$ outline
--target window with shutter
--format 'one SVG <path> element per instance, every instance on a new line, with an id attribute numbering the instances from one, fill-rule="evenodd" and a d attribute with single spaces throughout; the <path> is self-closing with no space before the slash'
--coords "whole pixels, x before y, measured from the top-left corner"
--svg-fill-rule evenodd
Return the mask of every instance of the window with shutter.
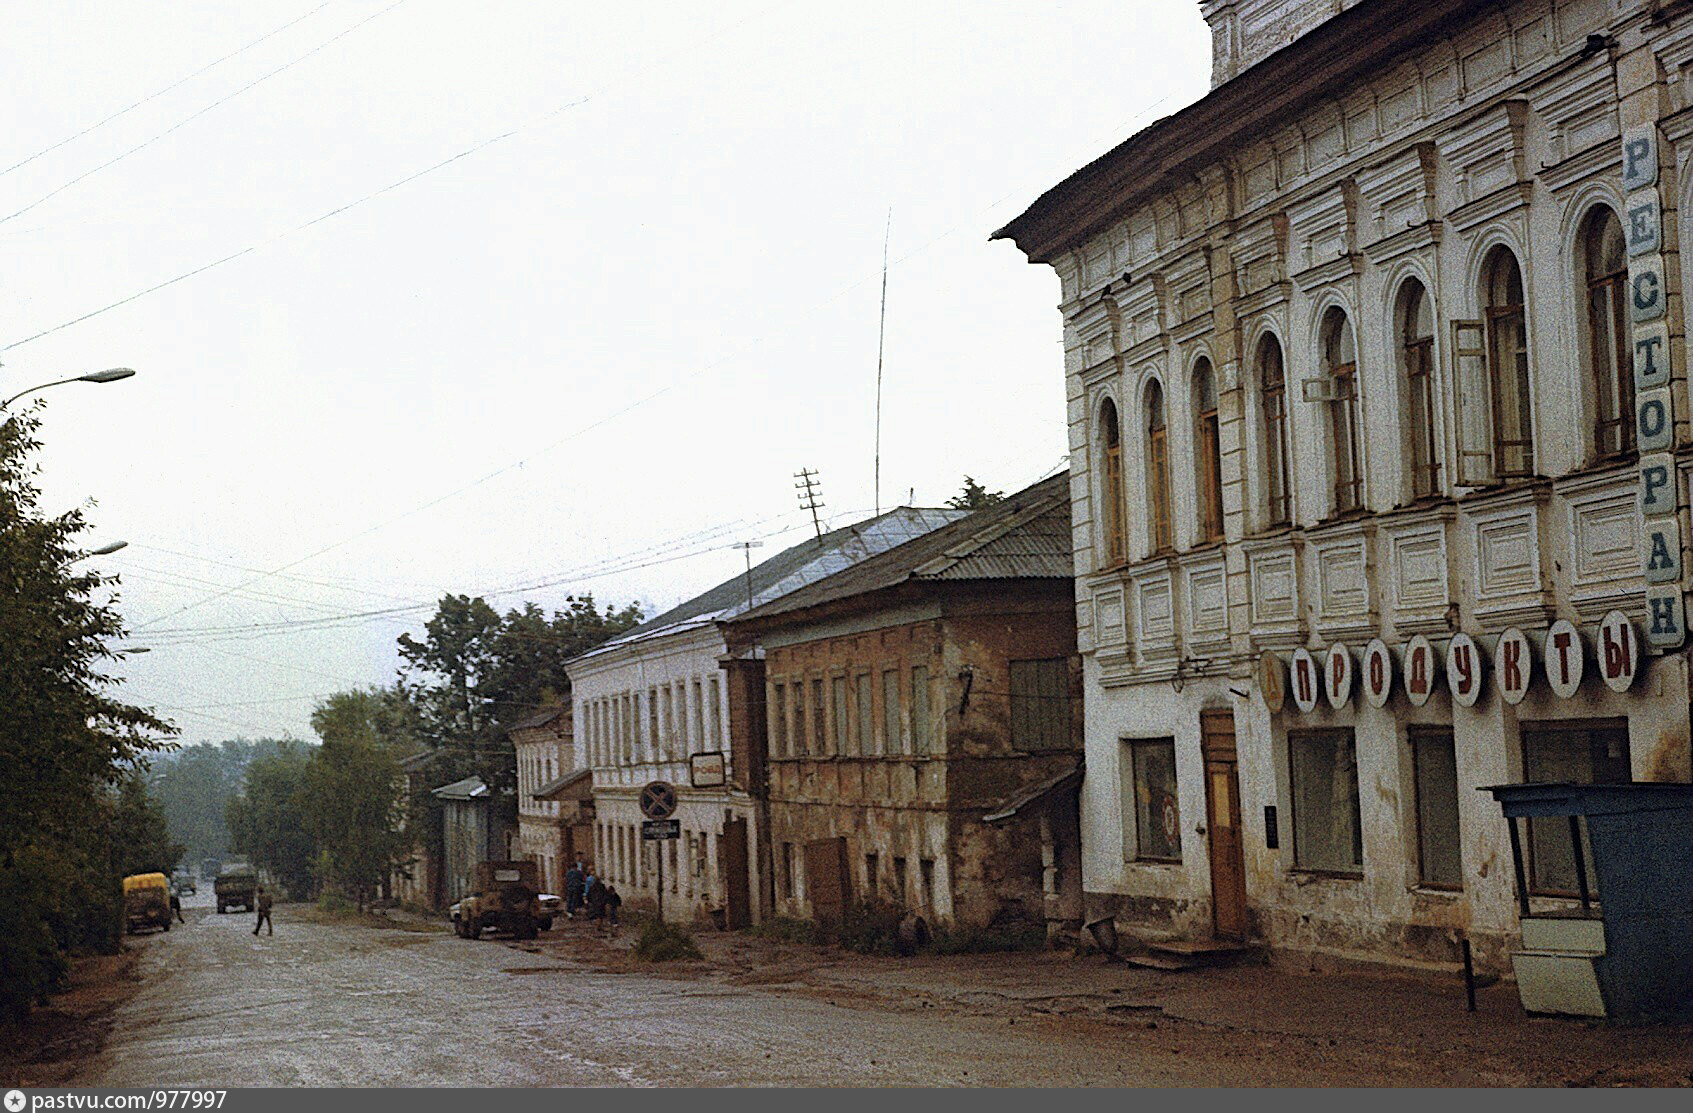
<path id="1" fill-rule="evenodd" d="M 1480 320 L 1457 320 L 1452 323 L 1454 373 L 1453 377 L 1458 456 L 1458 484 L 1466 486 L 1483 486 L 1493 481 L 1491 398 L 1488 376 L 1485 328 Z"/>

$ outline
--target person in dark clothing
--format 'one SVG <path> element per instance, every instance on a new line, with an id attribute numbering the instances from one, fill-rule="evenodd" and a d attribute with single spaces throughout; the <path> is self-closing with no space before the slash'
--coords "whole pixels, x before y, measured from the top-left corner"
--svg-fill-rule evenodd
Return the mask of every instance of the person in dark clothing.
<path id="1" fill-rule="evenodd" d="M 587 916 L 590 921 L 599 921 L 604 917 L 606 888 L 605 884 L 590 871 L 586 877 L 584 898 Z"/>
<path id="2" fill-rule="evenodd" d="M 566 873 L 564 881 L 565 913 L 568 918 L 574 919 L 576 911 L 583 906 L 587 874 L 582 862 L 578 859 Z"/>
<path id="3" fill-rule="evenodd" d="M 274 935 L 274 930 L 271 918 L 272 900 L 270 894 L 261 886 L 257 891 L 257 919 L 253 933 L 256 937 L 260 932 L 260 926 L 267 928 L 267 934 Z"/>
<path id="4" fill-rule="evenodd" d="M 623 901 L 614 886 L 608 882 L 602 885 L 604 914 L 606 925 L 606 934 L 611 937 L 616 937 L 619 922 L 619 909 Z"/>
<path id="5" fill-rule="evenodd" d="M 185 923 L 179 894 L 172 891 L 169 900 L 171 910 L 178 922 Z"/>

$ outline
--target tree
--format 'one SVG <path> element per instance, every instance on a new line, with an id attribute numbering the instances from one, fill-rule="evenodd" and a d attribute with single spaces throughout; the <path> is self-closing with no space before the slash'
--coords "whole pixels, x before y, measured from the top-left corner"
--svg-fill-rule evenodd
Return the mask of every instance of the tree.
<path id="1" fill-rule="evenodd" d="M 308 828 L 304 792 L 313 749 L 303 743 L 288 739 L 257 757 L 246 766 L 241 791 L 227 803 L 230 845 L 254 866 L 263 869 L 291 896 L 299 899 L 310 893 L 316 844 Z"/>
<path id="2" fill-rule="evenodd" d="M 199 743 L 159 757 L 147 773 L 149 793 L 166 816 L 171 836 L 184 844 L 191 862 L 211 856 L 222 857 L 236 848 L 227 819 L 232 802 L 243 790 L 244 778 L 251 763 L 276 752 L 280 748 L 301 745 L 293 740 L 257 739 L 236 739 L 215 743 Z"/>
<path id="3" fill-rule="evenodd" d="M 74 569 L 86 523 L 80 509 L 53 518 L 41 515 L 32 462 L 38 423 L 33 409 L 12 418 L 0 414 L 0 1019 L 18 1018 L 63 981 L 71 948 L 116 948 L 121 870 L 127 867 L 124 825 L 134 821 L 145 840 L 157 834 L 133 788 L 124 786 L 149 755 L 163 749 L 175 729 L 148 710 L 121 702 L 110 693 L 115 678 L 104 670 L 119 656 L 108 644 L 126 634 L 115 601 L 97 602 L 95 592 L 114 588 L 117 580 Z M 149 852 L 161 857 L 169 848 L 154 846 Z"/>
<path id="4" fill-rule="evenodd" d="M 988 490 L 966 474 L 961 492 L 946 502 L 948 508 L 974 511 L 992 506 L 1004 500 L 1006 496 L 1003 492 Z"/>
<path id="5" fill-rule="evenodd" d="M 407 802 L 400 760 L 410 743 L 407 706 L 394 690 L 374 689 L 338 693 L 317 706 L 311 722 L 323 741 L 306 768 L 302 803 L 305 825 L 316 846 L 316 871 L 320 880 L 356 901 L 361 908 L 382 891 L 393 871 L 409 857 L 412 843 L 408 830 Z"/>
<path id="6" fill-rule="evenodd" d="M 116 874 L 120 877 L 141 873 L 161 872 L 170 873 L 182 859 L 185 847 L 171 838 L 163 812 L 151 798 L 141 770 L 133 768 L 123 776 L 111 794 L 109 828 Z"/>

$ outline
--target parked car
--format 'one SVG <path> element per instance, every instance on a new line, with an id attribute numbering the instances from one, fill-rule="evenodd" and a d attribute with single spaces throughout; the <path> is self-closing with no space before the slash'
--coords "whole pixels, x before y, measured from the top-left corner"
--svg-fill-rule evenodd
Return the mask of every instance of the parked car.
<path id="1" fill-rule="evenodd" d="M 540 893 L 537 897 L 540 913 L 537 923 L 539 930 L 544 931 L 550 930 L 556 917 L 562 916 L 563 906 L 562 898 L 557 895 L 548 893 Z"/>
<path id="2" fill-rule="evenodd" d="M 171 891 L 178 895 L 197 893 L 196 881 L 192 875 L 185 871 L 176 871 L 171 880 Z"/>
<path id="3" fill-rule="evenodd" d="M 171 914 L 169 891 L 166 877 L 162 872 L 126 876 L 122 882 L 126 931 L 131 935 L 143 927 L 156 927 L 168 932 L 171 927 Z"/>

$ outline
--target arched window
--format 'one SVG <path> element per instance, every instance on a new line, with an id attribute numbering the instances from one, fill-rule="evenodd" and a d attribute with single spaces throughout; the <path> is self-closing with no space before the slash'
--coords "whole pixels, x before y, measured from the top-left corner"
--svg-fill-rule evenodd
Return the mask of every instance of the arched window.
<path id="1" fill-rule="evenodd" d="M 1404 382 L 1406 405 L 1405 418 L 1408 453 L 1407 460 L 1412 498 L 1424 498 L 1440 493 L 1439 455 L 1435 438 L 1433 374 L 1434 364 L 1434 324 L 1432 302 L 1421 282 L 1411 278 L 1402 285 L 1398 308 L 1397 329 L 1399 340 L 1399 355 Z"/>
<path id="2" fill-rule="evenodd" d="M 1635 449 L 1634 393 L 1628 321 L 1624 292 L 1627 281 L 1627 260 L 1623 229 L 1615 212 L 1607 206 L 1598 206 L 1588 218 L 1584 238 L 1585 274 L 1589 329 L 1589 371 L 1596 405 L 1595 450 L 1599 458 L 1622 456 Z"/>
<path id="3" fill-rule="evenodd" d="M 1350 324 L 1344 312 L 1334 307 L 1325 315 L 1321 332 L 1321 347 L 1324 368 L 1328 377 L 1329 428 L 1332 453 L 1335 514 L 1359 509 L 1362 505 L 1362 474 L 1360 460 L 1360 432 L 1357 390 L 1357 363 L 1355 342 Z"/>
<path id="4" fill-rule="evenodd" d="M 1275 336 L 1266 334 L 1260 342 L 1256 361 L 1264 436 L 1267 526 L 1287 525 L 1292 519 L 1288 482 L 1290 467 L 1288 439 L 1286 385 L 1282 348 Z"/>
<path id="5" fill-rule="evenodd" d="M 1196 362 L 1193 372 L 1193 396 L 1197 416 L 1196 435 L 1196 458 L 1199 522 L 1202 541 L 1222 540 L 1223 531 L 1222 485 L 1217 397 L 1212 366 L 1208 359 L 1202 358 Z"/>
<path id="6" fill-rule="evenodd" d="M 1147 387 L 1145 403 L 1146 410 L 1148 498 L 1153 549 L 1155 553 L 1166 552 L 1174 548 L 1172 525 L 1166 413 L 1161 385 L 1155 379 Z"/>
<path id="7" fill-rule="evenodd" d="M 1493 252 L 1484 273 L 1483 290 L 1486 311 L 1487 353 L 1492 405 L 1494 474 L 1500 478 L 1532 475 L 1534 467 L 1529 364 L 1522 276 L 1516 257 L 1509 250 L 1501 247 Z"/>
<path id="8" fill-rule="evenodd" d="M 1100 439 L 1103 458 L 1101 499 L 1102 503 L 1107 565 L 1116 565 L 1125 559 L 1123 511 L 1123 486 L 1120 429 L 1116 406 L 1107 398 L 1101 405 L 1099 416 Z"/>

